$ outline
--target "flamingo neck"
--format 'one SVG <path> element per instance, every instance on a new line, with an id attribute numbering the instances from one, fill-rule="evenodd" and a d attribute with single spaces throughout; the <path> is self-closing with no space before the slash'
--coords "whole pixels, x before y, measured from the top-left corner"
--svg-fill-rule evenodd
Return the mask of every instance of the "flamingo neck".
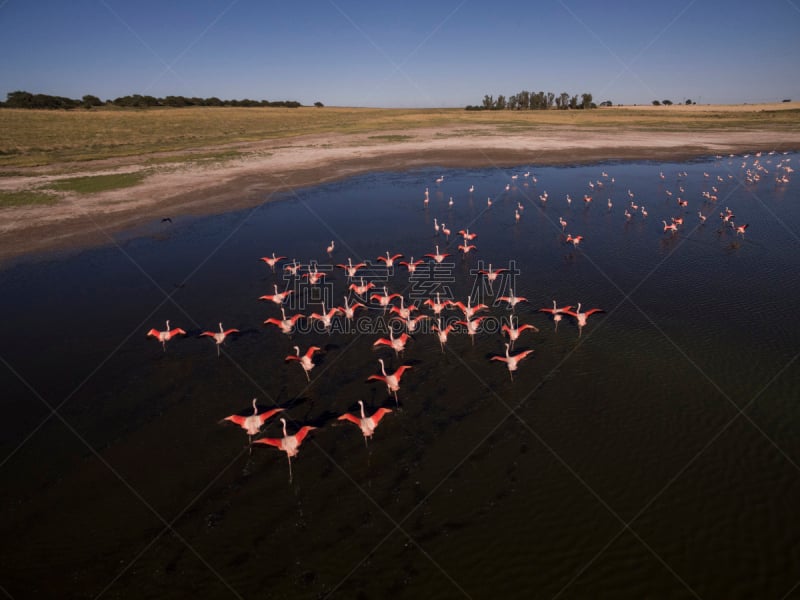
<path id="1" fill-rule="evenodd" d="M 363 401 L 359 400 L 358 402 L 360 406 L 360 408 L 361 418 L 364 419 L 366 418 L 365 413 L 364 405 Z"/>

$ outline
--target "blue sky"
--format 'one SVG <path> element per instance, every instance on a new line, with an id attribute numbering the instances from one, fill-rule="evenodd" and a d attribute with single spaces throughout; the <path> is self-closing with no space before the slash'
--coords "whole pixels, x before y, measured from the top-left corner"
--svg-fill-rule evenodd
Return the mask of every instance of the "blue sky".
<path id="1" fill-rule="evenodd" d="M 0 98 L 15 90 L 75 97 L 90 93 L 105 99 L 134 94 L 289 100 L 338 106 L 455 107 L 480 103 L 485 93 L 510 95 L 522 90 L 593 94 L 595 101 L 646 105 L 655 99 L 682 102 L 689 97 L 699 103 L 731 103 L 800 100 L 800 0 L 731 1 L 687 0 L 645 2 L 605 0 L 495 1 L 456 0 L 384 2 L 345 0 L 309 0 L 302 2 L 259 0 L 127 1 L 115 0 L 0 0 Z"/>

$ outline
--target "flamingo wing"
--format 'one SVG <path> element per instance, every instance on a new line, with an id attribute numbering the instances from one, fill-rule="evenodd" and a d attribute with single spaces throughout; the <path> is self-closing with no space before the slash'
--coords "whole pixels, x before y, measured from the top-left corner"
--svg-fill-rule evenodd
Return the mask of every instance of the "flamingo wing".
<path id="1" fill-rule="evenodd" d="M 406 365 L 402 365 L 395 371 L 394 375 L 398 381 L 400 380 L 405 371 L 412 368 L 411 366 Z"/>
<path id="2" fill-rule="evenodd" d="M 262 424 L 267 420 L 276 414 L 283 411 L 283 408 L 275 408 L 277 409 L 272 409 L 258 415 L 257 415 L 259 419 Z"/>
<path id="3" fill-rule="evenodd" d="M 339 416 L 337 420 L 345 420 L 350 421 L 350 422 L 355 424 L 360 427 L 361 423 L 361 422 L 360 418 L 352 414 L 346 413 L 340 416 Z"/>
<path id="4" fill-rule="evenodd" d="M 244 424 L 247 417 L 246 417 L 239 415 L 230 415 L 232 416 L 225 417 L 225 419 L 224 420 L 232 422 L 240 426 L 240 427 L 244 427 Z"/>
<path id="5" fill-rule="evenodd" d="M 273 446 L 279 449 L 283 450 L 283 438 L 261 438 L 253 441 L 254 444 L 259 444 Z"/>
<path id="6" fill-rule="evenodd" d="M 584 313 L 587 317 L 595 313 L 602 312 L 606 312 L 602 309 L 596 308 L 594 308 L 587 311 Z"/>
<path id="7" fill-rule="evenodd" d="M 388 413 L 394 412 L 390 409 L 386 408 L 379 408 L 371 417 L 372 420 L 375 426 L 377 426 L 381 419 Z"/>
<path id="8" fill-rule="evenodd" d="M 310 426 L 303 426 L 295 435 L 298 446 L 301 444 L 310 431 L 316 429 L 316 427 Z"/>
<path id="9" fill-rule="evenodd" d="M 375 380 L 380 381 L 385 383 L 387 378 L 382 375 L 372 374 L 374 375 L 370 375 L 367 379 L 367 381 Z"/>

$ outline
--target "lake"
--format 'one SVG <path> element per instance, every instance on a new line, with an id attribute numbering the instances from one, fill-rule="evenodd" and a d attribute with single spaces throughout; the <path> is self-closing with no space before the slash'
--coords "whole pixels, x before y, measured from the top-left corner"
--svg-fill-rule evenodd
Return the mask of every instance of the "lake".
<path id="1" fill-rule="evenodd" d="M 159 219 L 103 248 L 27 258 L 0 271 L 4 337 L 0 368 L 4 417 L 0 426 L 2 529 L 0 586 L 11 597 L 135 598 L 236 597 L 301 598 L 754 598 L 800 598 L 800 375 L 798 348 L 800 194 L 791 176 L 800 154 L 761 153 L 670 163 L 650 162 L 376 173 L 282 195 L 254 208 L 218 216 Z M 341 264 L 367 262 L 356 277 L 420 306 L 414 314 L 434 314 L 422 301 L 433 297 L 486 304 L 476 336 L 456 326 L 443 349 L 424 319 L 400 355 L 374 341 L 403 326 L 373 299 L 350 321 L 336 315 L 331 330 L 303 318 L 290 336 L 264 320 L 280 317 L 279 305 L 259 297 L 291 289 L 284 311 L 309 315 L 356 299 Z M 279 448 L 249 443 L 247 433 L 224 417 L 251 414 L 253 397 L 259 410 L 285 409 L 267 421 L 257 437 L 282 438 L 281 415 L 291 435 L 304 425 L 314 426 L 290 464 Z M 522 331 L 510 355 L 532 350 L 510 376 L 502 327 L 511 315 L 539 330 Z M 359 412 L 358 399 L 369 413 L 389 408 L 369 442 L 340 414 Z M 598 309 L 581 329 L 568 313 L 558 322 L 544 311 L 556 305 Z M 377 258 L 388 252 L 425 260 L 412 275 L 398 263 L 388 270 Z M 381 358 L 389 373 L 406 364 L 396 399 L 379 380 Z M 309 382 L 298 363 L 284 359 L 317 345 Z M 220 347 L 200 334 L 221 324 L 232 332 Z M 146 333 L 165 326 L 186 331 L 163 344 Z M 477 234 L 474 252 L 460 253 L 461 229 Z M 443 325 L 465 318 L 458 308 L 443 310 Z M 450 255 L 438 264 L 426 257 L 437 247 Z M 310 268 L 326 274 L 318 285 L 303 276 Z M 258 258 L 285 255 L 274 271 Z M 511 311 L 501 295 L 527 298 Z M 490 266 L 501 271 L 491 285 L 481 272 Z M 297 277 L 283 269 L 295 259 L 302 265 Z M 675 233 L 664 228 L 683 217 Z"/>

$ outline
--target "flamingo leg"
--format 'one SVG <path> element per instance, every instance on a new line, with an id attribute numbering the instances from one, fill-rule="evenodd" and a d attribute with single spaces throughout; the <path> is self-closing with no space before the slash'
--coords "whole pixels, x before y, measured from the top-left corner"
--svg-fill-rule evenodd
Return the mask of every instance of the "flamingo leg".
<path id="1" fill-rule="evenodd" d="M 304 370 L 304 372 L 307 378 L 307 381 L 310 382 L 310 376 L 308 372 L 309 371 Z"/>
<path id="2" fill-rule="evenodd" d="M 291 457 L 290 457 L 287 452 L 287 458 L 289 465 L 289 484 L 291 485 L 293 480 L 292 471 Z"/>

